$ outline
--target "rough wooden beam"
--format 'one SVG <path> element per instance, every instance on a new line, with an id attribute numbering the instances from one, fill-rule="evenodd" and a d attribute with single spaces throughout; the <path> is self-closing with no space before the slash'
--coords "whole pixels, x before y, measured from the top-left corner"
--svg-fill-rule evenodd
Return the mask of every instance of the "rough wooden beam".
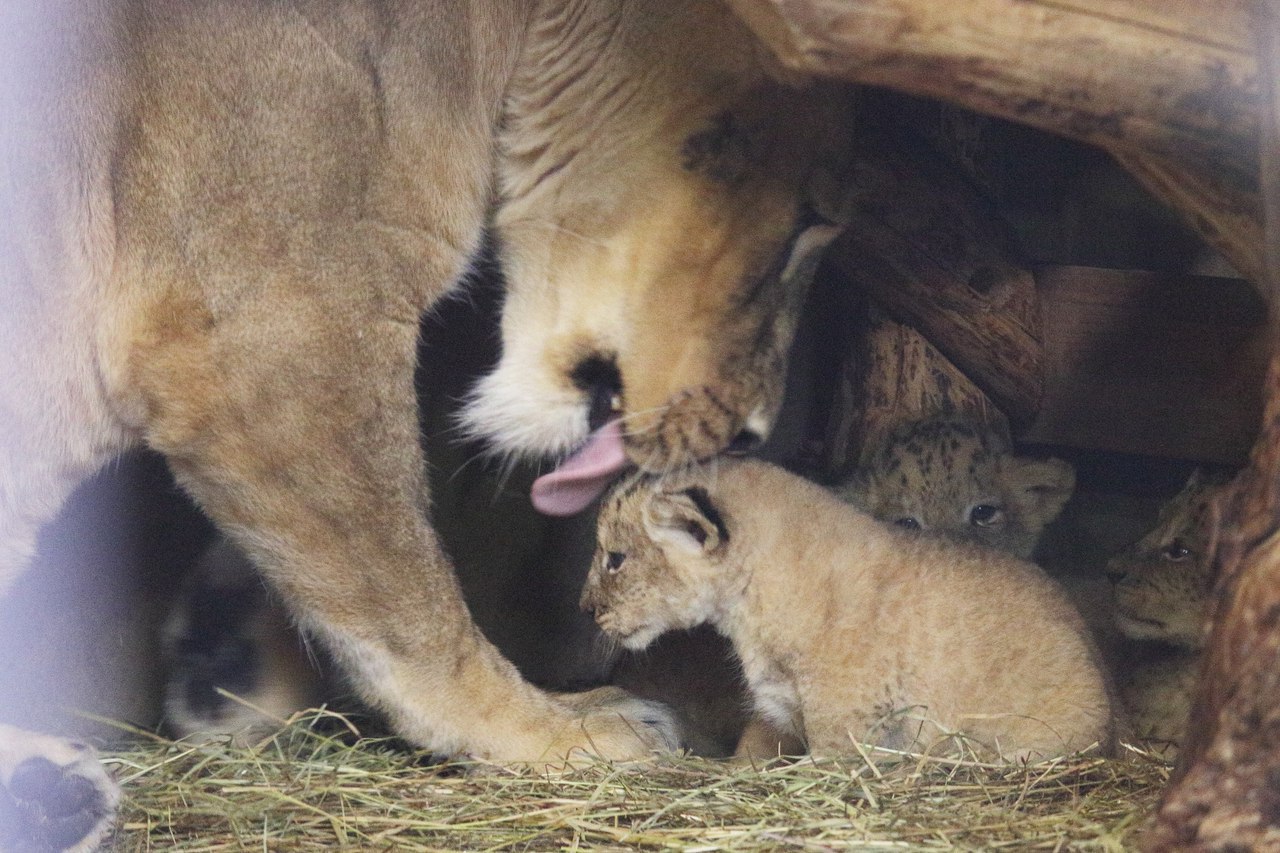
<path id="1" fill-rule="evenodd" d="M 862 324 L 864 328 L 854 347 L 844 356 L 841 380 L 832 409 L 828 432 L 825 478 L 834 482 L 844 479 L 865 462 L 866 450 L 875 447 L 891 430 L 905 423 L 940 415 L 962 415 L 987 423 L 1008 436 L 1010 427 L 1003 413 L 960 371 L 916 330 L 891 320 L 871 306 Z"/>
<path id="2" fill-rule="evenodd" d="M 1248 178 L 1255 176 L 1259 100 L 1253 44 L 1249 39 L 1248 0 L 948 0 L 728 0 L 733 7 L 786 64 L 794 68 L 936 98 L 1110 147 L 1115 145 L 1181 160 L 1210 163 Z"/>
<path id="3" fill-rule="evenodd" d="M 1266 387 L 1268 397 L 1263 431 L 1255 447 L 1251 463 L 1238 480 L 1236 493 L 1222 510 L 1216 560 L 1220 572 L 1213 627 L 1189 731 L 1174 780 L 1158 811 L 1156 829 L 1145 842 L 1146 850 L 1271 850 L 1280 848 L 1280 438 L 1280 324 L 1273 315 L 1273 357 Z M 1269 90 L 1270 109 L 1262 139 L 1263 186 L 1266 218 L 1266 261 L 1271 294 L 1280 293 L 1280 85 L 1280 0 L 1257 3 L 1260 56 Z"/>
<path id="4" fill-rule="evenodd" d="M 1011 237 L 997 216 L 965 181 L 902 139 L 894 139 L 867 128 L 860 143 L 864 146 L 852 179 L 853 206 L 850 229 L 831 254 L 836 267 L 894 318 L 915 328 L 977 385 L 1017 426 L 1029 423 L 1036 415 L 1043 387 L 1039 308 L 1033 275 L 1014 255 Z"/>

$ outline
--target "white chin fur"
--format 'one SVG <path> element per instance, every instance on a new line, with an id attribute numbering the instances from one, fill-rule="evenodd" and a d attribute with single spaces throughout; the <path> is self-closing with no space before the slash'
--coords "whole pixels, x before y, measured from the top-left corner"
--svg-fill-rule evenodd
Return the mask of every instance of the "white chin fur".
<path id="1" fill-rule="evenodd" d="M 665 632 L 663 629 L 648 626 L 637 629 L 634 633 L 618 639 L 620 645 L 631 651 L 641 651 L 646 648 Z"/>
<path id="2" fill-rule="evenodd" d="M 461 425 L 467 436 L 487 440 L 496 453 L 532 457 L 564 456 L 584 443 L 588 437 L 587 412 L 581 392 L 548 383 L 540 371 L 523 369 L 504 360 L 494 372 L 484 377 L 473 390 L 460 415 Z"/>

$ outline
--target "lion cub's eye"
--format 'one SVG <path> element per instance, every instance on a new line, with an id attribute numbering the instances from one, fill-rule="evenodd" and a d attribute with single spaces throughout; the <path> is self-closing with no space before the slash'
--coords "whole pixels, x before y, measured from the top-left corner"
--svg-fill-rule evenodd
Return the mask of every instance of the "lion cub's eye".
<path id="1" fill-rule="evenodd" d="M 1185 560 L 1192 556 L 1191 550 L 1179 539 L 1175 539 L 1171 544 L 1166 547 L 1162 553 L 1163 558 L 1169 561 L 1177 562 Z"/>
<path id="2" fill-rule="evenodd" d="M 608 552 L 605 562 L 605 566 L 607 571 L 612 574 L 618 572 L 626 558 L 626 554 L 619 552 Z"/>
<path id="3" fill-rule="evenodd" d="M 993 526 L 1004 521 L 1004 512 L 998 505 L 978 504 L 971 508 L 969 518 L 971 524 L 984 527 Z"/>
<path id="4" fill-rule="evenodd" d="M 922 526 L 920 522 L 916 518 L 908 516 L 896 519 L 893 523 L 897 526 L 910 530 L 920 530 Z"/>

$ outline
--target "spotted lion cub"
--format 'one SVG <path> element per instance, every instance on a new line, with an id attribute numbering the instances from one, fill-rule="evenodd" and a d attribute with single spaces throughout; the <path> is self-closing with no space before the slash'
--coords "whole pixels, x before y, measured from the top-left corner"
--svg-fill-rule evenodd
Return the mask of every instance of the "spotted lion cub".
<path id="1" fill-rule="evenodd" d="M 993 429 L 956 417 L 937 417 L 898 426 L 868 455 L 866 464 L 847 482 L 834 489 L 841 497 L 877 518 L 914 530 L 923 530 L 978 542 L 1029 559 L 1045 526 L 1056 518 L 1075 488 L 1075 473 L 1071 465 L 1058 459 L 1042 460 L 1015 455 L 1008 443 Z"/>
<path id="2" fill-rule="evenodd" d="M 1054 583 L 1028 562 L 958 543 L 911 536 L 876 521 L 816 485 L 756 460 L 729 460 L 713 471 L 634 479 L 617 488 L 602 505 L 597 552 L 581 601 L 603 630 L 631 650 L 643 649 L 663 632 L 709 623 L 733 643 L 741 661 L 755 711 L 778 729 L 803 739 L 812 753 L 850 752 L 854 740 L 912 752 L 948 746 L 960 734 L 982 755 L 1012 759 L 1114 747 L 1113 712 L 1108 688 L 1082 620 Z"/>
<path id="3" fill-rule="evenodd" d="M 1197 470 L 1181 491 L 1163 507 L 1156 525 L 1147 535 L 1111 560 L 1106 570 L 1113 583 L 1115 620 L 1120 631 L 1130 639 L 1167 644 L 1168 653 L 1136 667 L 1121 686 L 1121 695 L 1139 736 L 1167 742 L 1176 747 L 1184 738 L 1201 652 L 1204 646 L 1214 574 L 1209 550 L 1211 502 L 1223 491 L 1230 479 L 1223 472 L 1207 473 Z"/>

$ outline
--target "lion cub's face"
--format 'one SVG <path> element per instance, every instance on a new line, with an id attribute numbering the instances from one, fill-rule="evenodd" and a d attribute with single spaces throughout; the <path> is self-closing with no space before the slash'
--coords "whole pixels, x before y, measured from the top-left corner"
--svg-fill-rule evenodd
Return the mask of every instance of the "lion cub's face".
<path id="1" fill-rule="evenodd" d="M 643 649 L 665 631 L 692 628 L 713 618 L 732 579 L 722 563 L 730 539 L 724 521 L 704 490 L 696 486 L 671 492 L 652 485 L 652 478 L 640 477 L 622 485 L 604 499 L 600 512 L 597 550 L 580 602 L 583 609 L 592 613 L 602 630 L 630 650 Z"/>
<path id="2" fill-rule="evenodd" d="M 1074 471 L 1069 464 L 1056 459 L 1040 460 L 1016 456 L 993 430 L 966 420 L 938 418 L 907 424 L 891 433 L 852 480 L 836 490 L 839 495 L 876 518 L 912 530 L 925 530 L 976 542 L 1029 559 L 1045 526 L 1057 516 L 1074 489 Z"/>
<path id="3" fill-rule="evenodd" d="M 1162 508 L 1157 526 L 1141 540 L 1110 561 L 1106 572 L 1113 582 L 1117 625 L 1124 634 L 1132 639 L 1161 641 L 1195 650 L 1204 646 L 1204 631 L 1214 579 L 1213 567 L 1209 552 L 1211 501 L 1225 488 L 1225 477 L 1208 478 L 1197 471 L 1178 495 Z"/>

